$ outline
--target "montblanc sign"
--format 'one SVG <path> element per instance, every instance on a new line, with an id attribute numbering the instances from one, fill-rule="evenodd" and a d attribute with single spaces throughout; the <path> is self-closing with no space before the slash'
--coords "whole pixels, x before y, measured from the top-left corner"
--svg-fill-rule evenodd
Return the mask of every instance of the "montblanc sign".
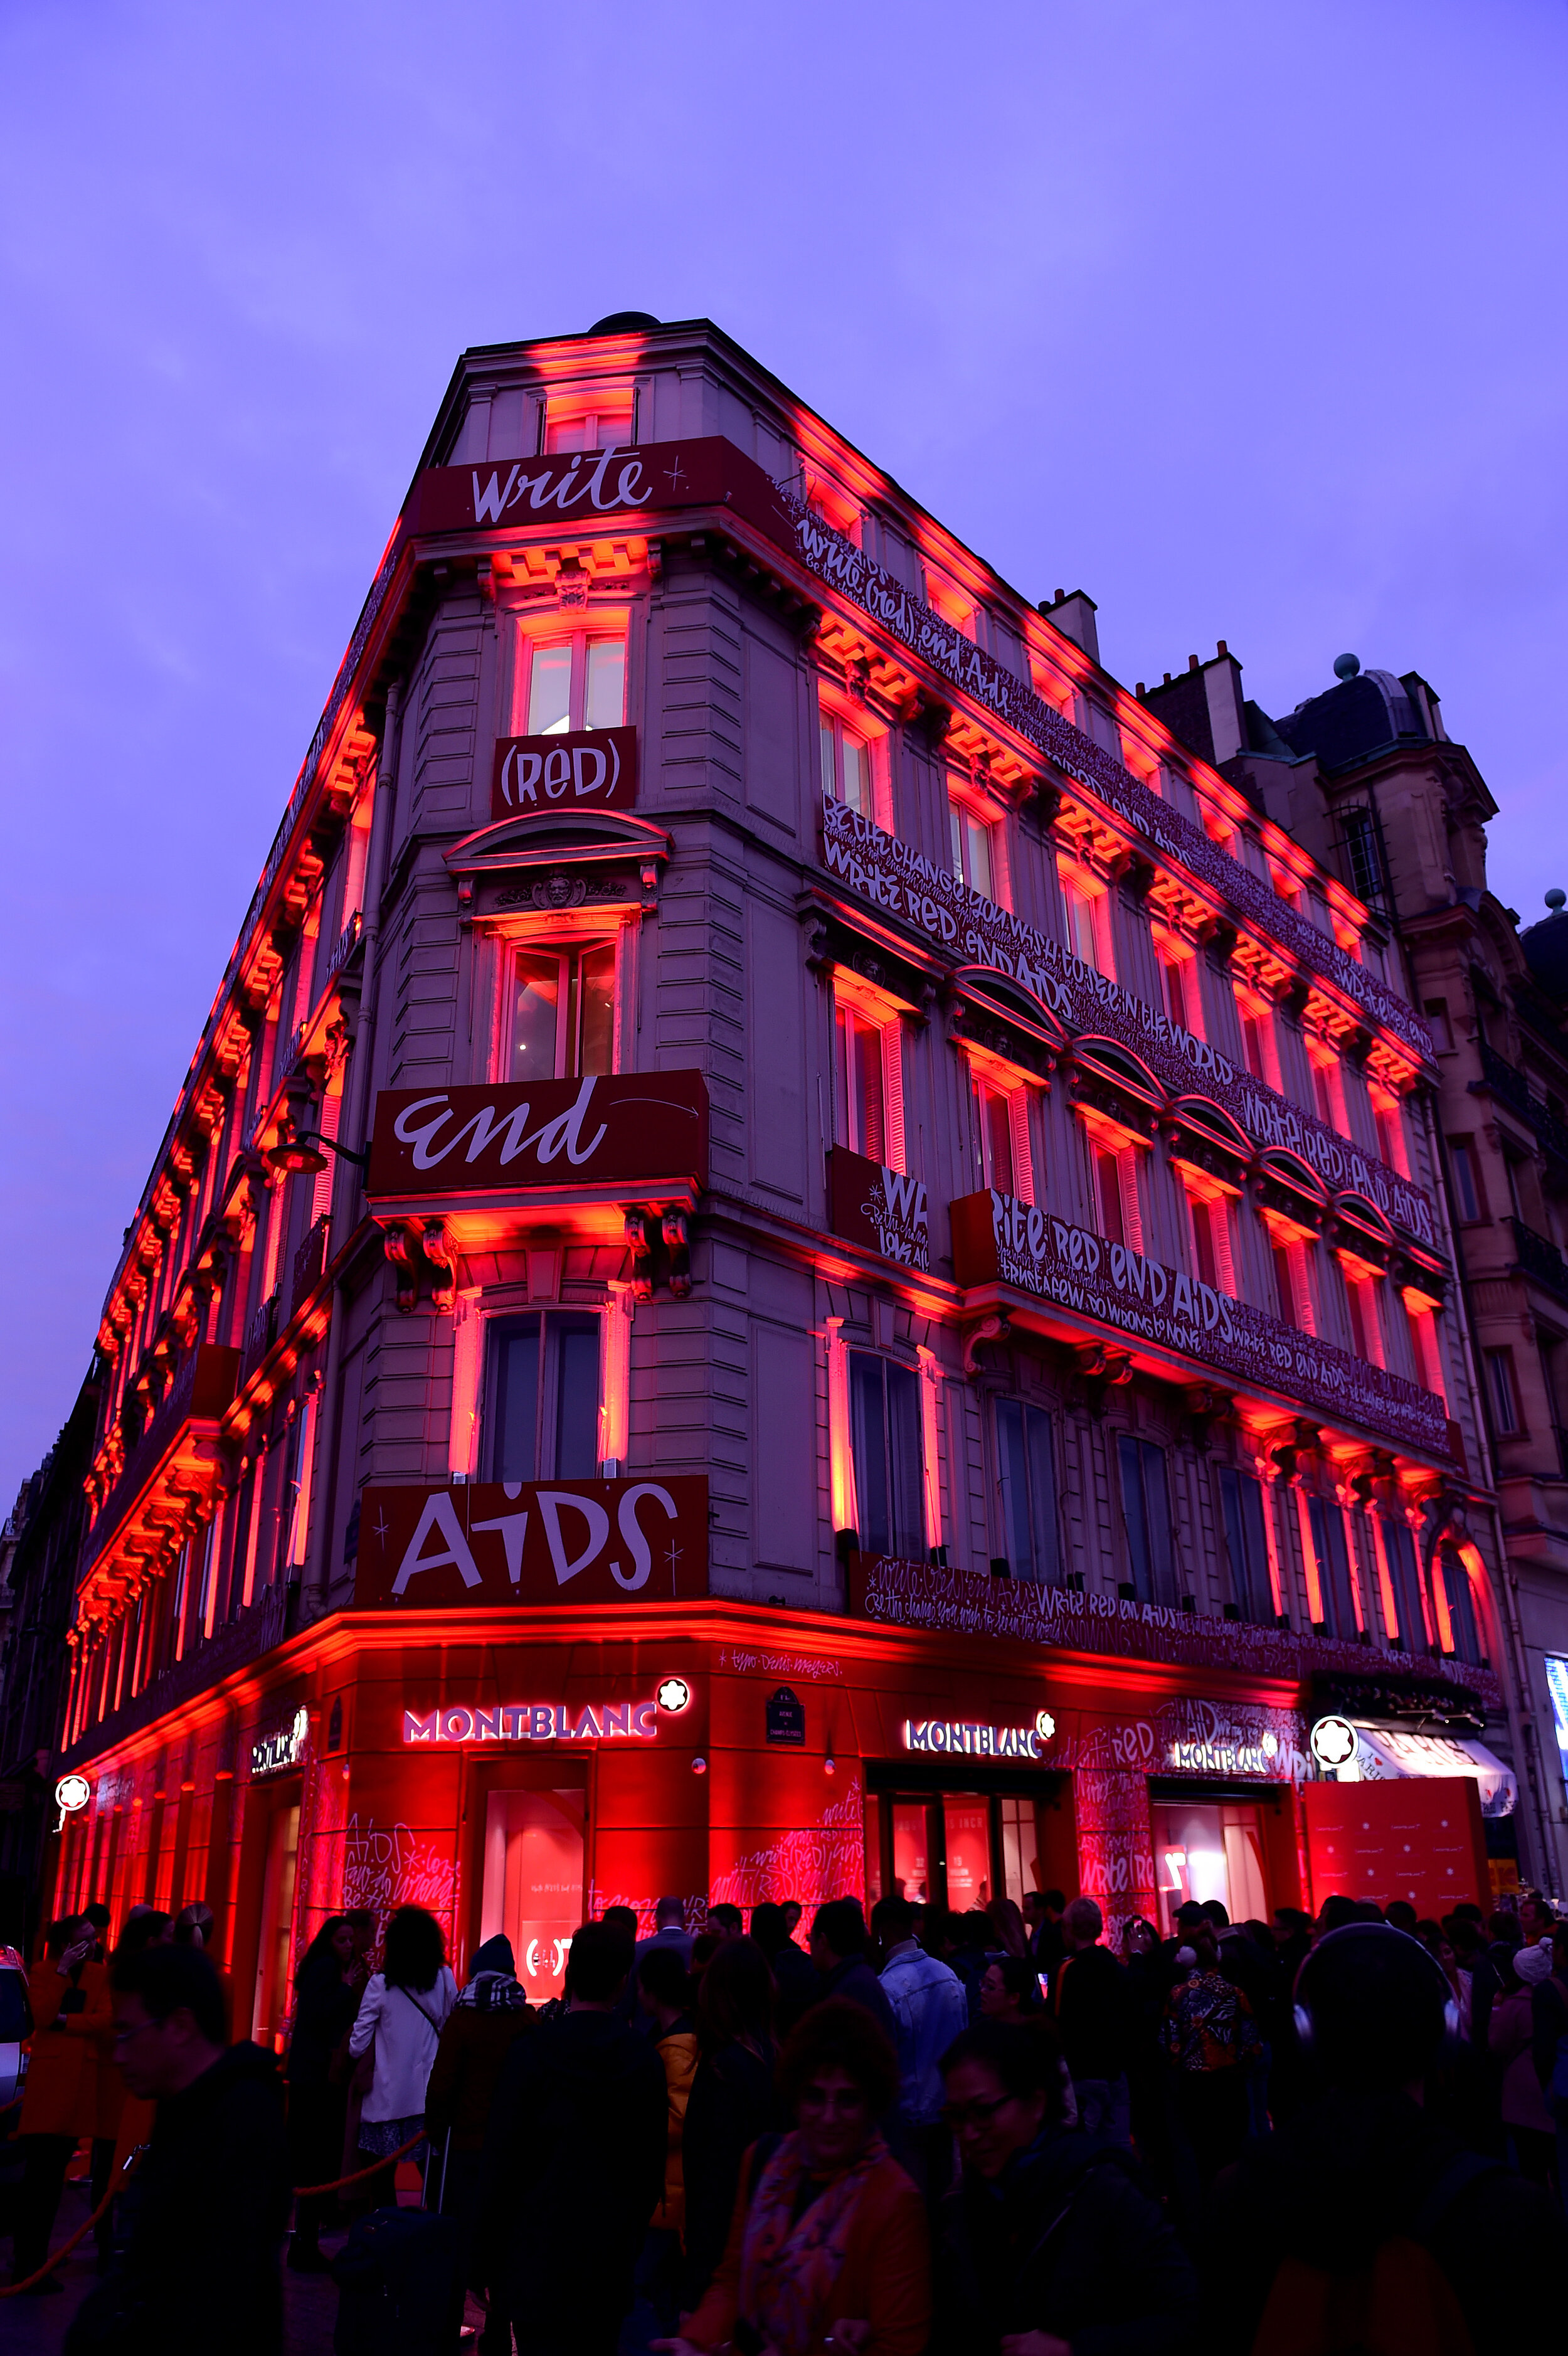
<path id="1" fill-rule="evenodd" d="M 987 1189 L 950 1205 L 955 1280 L 963 1287 L 1005 1284 L 1236 1378 L 1427 1454 L 1449 1458 L 1447 1418 L 1444 1402 L 1402 1377 L 1291 1327 L 1190 1276 L 1010 1196 Z"/>

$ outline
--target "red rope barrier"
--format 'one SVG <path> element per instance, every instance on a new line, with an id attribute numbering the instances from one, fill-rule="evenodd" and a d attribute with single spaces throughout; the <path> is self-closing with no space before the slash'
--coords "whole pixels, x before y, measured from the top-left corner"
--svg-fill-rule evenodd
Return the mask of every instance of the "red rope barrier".
<path id="1" fill-rule="evenodd" d="M 295 2198 L 318 2197 L 342 2190 L 379 2174 L 385 2168 L 392 2165 L 411 2152 L 426 2137 L 422 2129 L 394 2152 L 376 2161 L 369 2167 L 329 2183 L 317 2186 L 293 2189 Z"/>
<path id="2" fill-rule="evenodd" d="M 29 2289 L 51 2273 L 73 2251 L 106 2213 L 114 2199 L 139 2166 L 148 2147 L 140 2145 L 129 2155 L 124 2164 L 120 2185 L 112 2184 L 102 2200 L 86 2221 L 31 2275 L 20 2282 L 0 2288 L 0 2299 L 8 2298 Z"/>

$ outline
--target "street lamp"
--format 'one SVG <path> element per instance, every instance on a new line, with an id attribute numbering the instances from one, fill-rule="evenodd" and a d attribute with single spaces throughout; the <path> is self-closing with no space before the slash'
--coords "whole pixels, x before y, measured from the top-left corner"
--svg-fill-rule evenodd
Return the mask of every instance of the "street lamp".
<path id="1" fill-rule="evenodd" d="M 288 1173 L 319 1173 L 327 1167 L 323 1149 L 348 1161 L 363 1171 L 368 1170 L 369 1155 L 347 1148 L 321 1135 L 298 1132 L 292 1120 L 284 1119 L 277 1145 L 268 1150 L 265 1157 L 277 1170 Z"/>

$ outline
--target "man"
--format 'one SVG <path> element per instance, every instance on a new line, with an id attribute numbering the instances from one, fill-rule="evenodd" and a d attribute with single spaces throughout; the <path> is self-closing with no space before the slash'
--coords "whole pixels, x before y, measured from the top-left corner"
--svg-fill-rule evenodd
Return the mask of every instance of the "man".
<path id="1" fill-rule="evenodd" d="M 1521 1896 L 1518 1904 L 1518 1917 L 1521 1936 L 1525 1944 L 1534 1944 L 1551 1936 L 1554 1925 L 1555 1918 L 1551 1909 L 1537 1892 L 1528 1891 Z"/>
<path id="2" fill-rule="evenodd" d="M 123 2200 L 129 2238 L 116 2272 L 82 2302 L 65 2341 L 67 2356 L 141 2356 L 208 2340 L 229 2356 L 275 2356 L 283 2345 L 280 2259 L 290 2197 L 283 2100 L 274 2057 L 248 2041 L 226 2048 L 222 1996 L 215 1968 L 197 1950 L 158 1943 L 123 1959 L 113 1971 L 114 2054 L 129 2094 L 158 2104 L 150 2147 Z"/>
<path id="3" fill-rule="evenodd" d="M 1422 2104 L 1422 2086 L 1442 2053 L 1450 1989 L 1441 1967 L 1418 1942 L 1385 1923 L 1354 1922 L 1322 1937 L 1302 1968 L 1296 1989 L 1318 2087 L 1296 2117 L 1267 2140 L 1254 2143 L 1216 2186 L 1208 2237 L 1205 2343 L 1220 2356 L 1243 2356 L 1256 2346 L 1326 2347 L 1359 2336 L 1344 2318 L 1402 2310 L 1420 2345 L 1474 2348 L 1477 2356 L 1506 2356 L 1521 2346 L 1550 2346 L 1561 2329 L 1561 2287 L 1568 2274 L 1568 2233 L 1548 2194 L 1465 2144 Z"/>
<path id="4" fill-rule="evenodd" d="M 377 1942 L 378 1918 L 371 1909 L 349 1909 L 345 1915 L 353 1944 L 353 1953 L 348 1976 L 348 1984 L 362 1992 L 370 1976 L 370 1954 Z"/>
<path id="5" fill-rule="evenodd" d="M 708 1908 L 707 1927 L 721 1939 L 738 1938 L 743 1935 L 743 1918 L 741 1909 L 734 1904 L 721 1902 Z"/>
<path id="6" fill-rule="evenodd" d="M 635 1941 L 630 1969 L 621 2004 L 621 2018 L 645 2036 L 650 2033 L 649 2017 L 637 2004 L 641 1962 L 646 1954 L 668 1949 L 677 1954 L 684 1970 L 688 1970 L 695 1939 L 684 1927 L 685 1901 L 673 1895 L 659 1898 L 656 1907 L 656 1931 L 650 1937 Z M 612 1924 L 612 1917 L 630 1916 L 630 1909 L 608 1908 L 603 1921 L 619 1931 L 619 1921 Z M 630 1932 L 635 1940 L 635 1917 L 631 1915 Z"/>
<path id="7" fill-rule="evenodd" d="M 690 2009 L 693 1991 L 688 1976 L 673 1951 L 655 1949 L 644 1957 L 638 1981 L 637 2004 L 650 2023 L 653 2041 L 664 2070 L 667 2106 L 667 2133 L 663 2194 L 649 2226 L 637 2272 L 637 2290 L 652 2306 L 662 2332 L 674 2332 L 678 2319 L 680 2262 L 685 2233 L 683 2142 L 684 2125 L 699 2057 L 697 2026 Z"/>
<path id="8" fill-rule="evenodd" d="M 1025 1894 L 1022 1910 L 1030 1933 L 1030 1950 L 1038 1970 L 1049 1976 L 1060 1961 L 1064 1949 L 1061 1927 L 1066 1902 L 1062 1891 L 1055 1888 L 1042 1891 L 1030 1891 Z"/>
<path id="9" fill-rule="evenodd" d="M 228 2038 L 231 2040 L 233 2021 L 233 1995 L 231 1976 L 212 1952 L 216 1922 L 212 1911 L 205 1901 L 197 1901 L 186 1905 L 175 1919 L 171 1934 L 175 1944 L 192 1947 L 207 1954 L 217 1973 L 224 1999 Z"/>
<path id="10" fill-rule="evenodd" d="M 1081 2129 L 1099 2140 L 1130 2147 L 1130 2102 L 1127 2068 L 1135 2019 L 1125 1970 L 1100 1943 L 1104 1921 L 1094 1900 L 1080 1896 L 1065 1911 L 1062 1922 L 1064 1954 L 1051 1984 L 1050 2003 L 1061 2038 L 1063 2053 L 1075 2093 Z"/>
<path id="11" fill-rule="evenodd" d="M 787 1935 L 784 1908 L 776 1903 L 763 1902 L 752 1909 L 751 1936 L 767 1958 L 775 1984 L 775 2029 L 782 2044 L 800 2017 L 818 1998 L 817 1975 L 809 1958 Z"/>
<path id="12" fill-rule="evenodd" d="M 899 2105 L 903 2161 L 930 2198 L 940 2198 L 946 2188 L 943 2161 L 951 2147 L 951 2134 L 941 2125 L 945 2092 L 940 2067 L 942 2056 L 968 2024 L 967 2000 L 961 1982 L 945 1964 L 925 1953 L 915 1939 L 915 1909 L 905 1898 L 889 1894 L 879 1901 L 872 1911 L 871 1930 L 885 1956 L 880 1979 L 893 2014 L 901 2083 Z"/>
<path id="13" fill-rule="evenodd" d="M 452 2337 L 455 2346 L 462 2321 L 463 2288 L 473 2274 L 485 2185 L 484 2153 L 494 2091 L 513 2042 L 534 2029 L 535 2017 L 517 1976 L 514 1952 L 507 1935 L 498 1933 L 475 1950 L 469 1976 L 443 2028 L 426 2090 L 424 2119 L 437 2152 L 445 2155 L 440 2190 L 440 2213 L 454 2222 L 458 2249 Z M 480 2343 L 482 2356 L 492 2356 L 501 2346 L 500 2333 L 487 2329 Z"/>
<path id="14" fill-rule="evenodd" d="M 598 1922 L 581 1927 L 571 1942 L 566 1978 L 567 2010 L 512 2044 L 493 2101 L 485 2147 L 485 2211 L 491 2239 L 490 2278 L 530 2356 L 613 2356 L 647 2224 L 663 2192 L 668 2113 L 664 2066 L 655 2044 L 615 2018 L 631 1964 L 631 1953 L 612 1928 Z"/>
<path id="15" fill-rule="evenodd" d="M 826 1902 L 815 1913 L 809 1936 L 810 1957 L 819 1975 L 818 1999 L 837 1996 L 862 2006 L 876 2019 L 897 2051 L 897 2025 L 892 2008 L 867 1957 L 868 1932 L 859 1901 L 847 1898 Z"/>

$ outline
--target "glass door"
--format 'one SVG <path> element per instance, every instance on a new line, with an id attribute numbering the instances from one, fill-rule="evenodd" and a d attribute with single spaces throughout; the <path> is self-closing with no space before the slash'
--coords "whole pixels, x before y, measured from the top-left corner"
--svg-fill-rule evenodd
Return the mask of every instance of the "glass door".
<path id="1" fill-rule="evenodd" d="M 519 1976 L 535 2005 L 563 1993 L 566 1960 L 571 1936 L 583 1920 L 585 1793 L 581 1787 L 491 1791 L 486 1809 L 480 1941 L 504 1932 L 511 1943 Z"/>
<path id="2" fill-rule="evenodd" d="M 260 1940 L 251 2033 L 254 2042 L 282 2052 L 290 1986 L 289 1962 L 296 1871 L 300 1808 L 298 1802 L 274 1806 L 270 1819 Z"/>

